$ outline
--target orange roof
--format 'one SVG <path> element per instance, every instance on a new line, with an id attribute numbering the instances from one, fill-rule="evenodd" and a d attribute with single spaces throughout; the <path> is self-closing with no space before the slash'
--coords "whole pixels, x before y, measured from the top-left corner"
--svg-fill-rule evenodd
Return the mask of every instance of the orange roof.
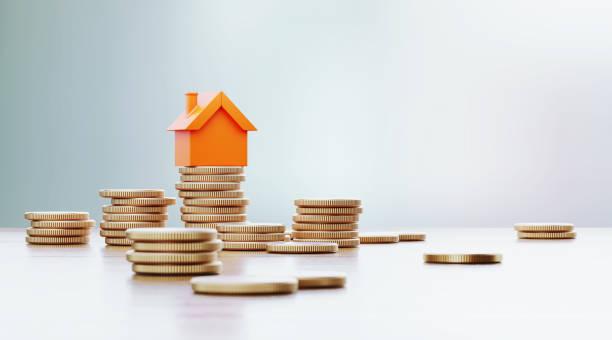
<path id="1" fill-rule="evenodd" d="M 168 127 L 168 131 L 195 130 L 201 129 L 214 114 L 222 107 L 236 123 L 245 131 L 257 131 L 255 127 L 225 94 L 222 92 L 210 92 L 201 94 L 198 99 L 198 104 L 189 112 L 184 112 L 178 116 L 176 120 Z"/>

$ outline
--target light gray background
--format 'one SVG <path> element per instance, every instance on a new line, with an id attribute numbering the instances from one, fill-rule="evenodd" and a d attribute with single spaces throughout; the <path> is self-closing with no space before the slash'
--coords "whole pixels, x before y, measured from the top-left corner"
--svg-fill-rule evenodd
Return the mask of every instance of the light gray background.
<path id="1" fill-rule="evenodd" d="M 289 222 L 293 212 L 292 199 L 304 196 L 352 196 L 364 199 L 363 229 L 426 228 L 432 226 L 507 227 L 518 221 L 562 220 L 575 222 L 579 226 L 612 226 L 612 159 L 612 101 L 610 81 L 612 77 L 612 4 L 608 1 L 123 1 L 1 1 L 0 6 L 0 110 L 2 114 L 0 226 L 26 226 L 21 214 L 28 210 L 87 210 L 100 219 L 100 206 L 106 202 L 96 194 L 100 188 L 161 187 L 173 196 L 178 175 L 173 163 L 173 135 L 165 130 L 184 107 L 184 91 L 224 90 L 260 130 L 250 135 L 250 161 L 245 188 L 251 201 L 250 220 Z M 172 210 L 173 225 L 179 225 L 177 205 Z"/>

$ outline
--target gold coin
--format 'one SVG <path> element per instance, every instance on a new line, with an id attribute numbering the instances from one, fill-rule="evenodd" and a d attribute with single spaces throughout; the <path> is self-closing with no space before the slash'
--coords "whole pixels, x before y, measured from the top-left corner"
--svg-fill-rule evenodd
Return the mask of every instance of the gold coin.
<path id="1" fill-rule="evenodd" d="M 100 236 L 104 237 L 115 238 L 126 238 L 127 236 L 127 234 L 125 230 L 109 230 L 101 229 L 99 232 Z"/>
<path id="2" fill-rule="evenodd" d="M 295 238 L 291 241 L 298 242 L 310 242 L 319 243 L 323 242 L 324 243 L 333 243 L 337 244 L 339 248 L 355 248 L 359 246 L 360 242 L 359 238 L 345 239 L 295 239 Z"/>
<path id="3" fill-rule="evenodd" d="M 102 209 L 103 213 L 118 214 L 166 214 L 168 210 L 166 206 L 122 206 L 104 205 Z"/>
<path id="4" fill-rule="evenodd" d="M 232 190 L 240 190 L 240 183 L 232 182 L 179 182 L 174 185 L 177 190 L 183 190 L 190 191 L 188 190 L 202 191 L 207 190 L 211 191 Z"/>
<path id="5" fill-rule="evenodd" d="M 427 263 L 433 263 L 456 264 L 479 264 L 500 263 L 502 260 L 502 254 L 424 254 L 424 261 Z"/>
<path id="6" fill-rule="evenodd" d="M 426 234 L 422 233 L 421 233 L 399 232 L 399 241 L 403 242 L 404 241 L 425 241 L 426 237 Z"/>
<path id="7" fill-rule="evenodd" d="M 104 214 L 103 217 L 104 220 L 110 222 L 147 222 L 164 221 L 168 219 L 168 214 Z"/>
<path id="8" fill-rule="evenodd" d="M 126 253 L 126 257 L 129 262 L 147 264 L 190 264 L 205 263 L 217 261 L 217 252 L 196 252 L 172 253 L 150 252 L 141 252 L 130 250 Z"/>
<path id="9" fill-rule="evenodd" d="M 242 206 L 234 207 L 211 207 L 189 206 L 180 207 L 181 213 L 186 214 L 244 214 L 246 211 L 246 207 Z"/>
<path id="10" fill-rule="evenodd" d="M 386 243 L 395 243 L 399 242 L 399 234 L 393 233 L 359 233 L 360 244 Z"/>
<path id="11" fill-rule="evenodd" d="M 217 227 L 217 231 L 221 233 L 243 233 L 247 234 L 268 233 L 285 233 L 285 227 L 283 224 L 275 223 L 255 223 L 243 222 L 241 223 L 220 223 Z"/>
<path id="12" fill-rule="evenodd" d="M 192 174 L 211 175 L 234 174 L 243 174 L 243 167 L 233 166 L 203 166 L 199 167 L 183 167 L 179 168 L 179 174 Z"/>
<path id="13" fill-rule="evenodd" d="M 244 191 L 235 190 L 233 191 L 179 191 L 179 197 L 184 198 L 244 198 Z"/>
<path id="14" fill-rule="evenodd" d="M 339 272 L 301 272 L 296 275 L 298 280 L 299 287 L 300 289 L 317 288 L 340 288 L 345 286 L 346 282 L 346 274 Z"/>
<path id="15" fill-rule="evenodd" d="M 292 231 L 292 238 L 311 239 L 346 239 L 355 238 L 359 236 L 358 231 Z"/>
<path id="16" fill-rule="evenodd" d="M 215 252 L 221 250 L 223 246 L 223 241 L 216 239 L 211 241 L 199 242 L 178 242 L 180 243 L 172 242 L 137 242 L 133 243 L 133 250 L 141 252 L 170 252 L 174 253 L 193 252 Z"/>
<path id="17" fill-rule="evenodd" d="M 235 295 L 248 295 L 271 294 L 288 294 L 295 293 L 298 288 L 298 280 L 293 277 L 260 277 L 238 276 L 223 276 L 219 277 L 196 277 L 191 280 L 192 289 L 195 293 L 210 294 Z"/>
<path id="18" fill-rule="evenodd" d="M 291 236 L 286 234 L 284 234 L 284 241 L 287 242 L 292 240 Z"/>
<path id="19" fill-rule="evenodd" d="M 32 244 L 60 245 L 71 244 L 85 244 L 89 242 L 89 237 L 85 236 L 77 237 L 42 237 L 26 236 L 26 242 Z"/>
<path id="20" fill-rule="evenodd" d="M 245 175 L 181 175 L 179 179 L 183 182 L 241 182 L 245 180 Z"/>
<path id="21" fill-rule="evenodd" d="M 522 239 L 574 239 L 576 236 L 576 232 L 547 232 L 549 233 L 543 232 L 518 232 L 518 237 Z"/>
<path id="22" fill-rule="evenodd" d="M 111 200 L 111 204 L 114 205 L 140 206 L 167 206 L 176 204 L 176 199 L 171 197 L 164 197 L 162 198 L 128 198 L 124 199 L 120 198 L 114 198 Z"/>
<path id="23" fill-rule="evenodd" d="M 207 223 L 216 222 L 241 222 L 246 221 L 248 215 L 244 214 L 215 214 L 217 215 L 209 214 L 185 214 L 181 216 L 181 220 L 185 222 L 203 222 Z"/>
<path id="24" fill-rule="evenodd" d="M 185 224 L 185 228 L 197 228 L 212 229 L 216 230 L 217 226 L 221 223 L 192 223 L 188 222 L 186 223 Z"/>
<path id="25" fill-rule="evenodd" d="M 265 251 L 267 248 L 268 242 L 233 242 L 223 241 L 223 250 L 226 251 Z"/>
<path id="26" fill-rule="evenodd" d="M 222 263 L 218 261 L 201 264 L 187 264 L 189 265 L 181 264 L 133 264 L 132 268 L 135 273 L 141 274 L 164 275 L 188 275 L 211 274 L 219 274 L 222 269 Z"/>
<path id="27" fill-rule="evenodd" d="M 331 208 L 336 207 L 340 208 L 345 207 L 358 207 L 361 205 L 361 201 L 357 199 L 298 199 L 294 202 L 297 207 L 312 207 Z"/>
<path id="28" fill-rule="evenodd" d="M 133 244 L 135 242 L 126 238 L 105 238 L 105 242 L 107 245 L 116 246 L 129 246 Z"/>
<path id="29" fill-rule="evenodd" d="M 103 189 L 99 191 L 99 196 L 107 198 L 160 198 L 164 196 L 164 190 L 160 189 Z"/>
<path id="30" fill-rule="evenodd" d="M 349 231 L 356 230 L 359 226 L 355 223 L 343 223 L 337 224 L 315 223 L 294 223 L 292 226 L 293 230 L 300 231 Z"/>
<path id="31" fill-rule="evenodd" d="M 127 229 L 127 236 L 128 238 L 135 241 L 148 242 L 174 241 L 178 242 L 201 241 L 207 241 L 215 239 L 218 233 L 214 230 L 206 229 L 194 229 L 172 228 L 138 228 L 136 229 Z"/>
<path id="32" fill-rule="evenodd" d="M 284 241 L 285 237 L 284 233 L 266 233 L 252 234 L 230 233 L 219 233 L 218 236 L 222 241 L 237 242 L 263 242 Z"/>
<path id="33" fill-rule="evenodd" d="M 95 226 L 96 221 L 91 219 L 89 220 L 83 220 L 61 221 L 31 221 L 31 227 L 35 228 L 58 229 L 74 229 L 91 228 Z"/>
<path id="34" fill-rule="evenodd" d="M 89 220 L 89 213 L 85 212 L 64 212 L 56 211 L 58 212 L 50 211 L 48 212 L 26 212 L 24 215 L 25 219 L 30 220 L 58 221 L 73 220 Z"/>
<path id="35" fill-rule="evenodd" d="M 27 228 L 26 231 L 28 236 L 54 237 L 60 237 L 83 236 L 87 236 L 90 232 L 90 228 L 78 229 L 74 228 L 70 229 L 56 229 L 34 228 Z"/>
<path id="36" fill-rule="evenodd" d="M 226 198 L 214 199 L 202 199 L 199 198 L 195 199 L 185 199 L 184 204 L 188 206 L 198 206 L 215 207 L 220 206 L 224 207 L 237 206 L 245 206 L 249 204 L 249 200 L 244 198 L 238 198 L 234 199 L 230 198 L 224 199 Z"/>
<path id="37" fill-rule="evenodd" d="M 344 208 L 301 208 L 299 207 L 295 209 L 297 213 L 303 215 L 356 215 L 362 213 L 362 208 L 358 207 L 350 208 L 352 207 Z"/>
<path id="38" fill-rule="evenodd" d="M 271 253 L 298 254 L 305 254 L 328 253 L 336 253 L 338 250 L 338 246 L 336 243 L 328 242 L 275 242 L 268 244 L 267 251 Z"/>
<path id="39" fill-rule="evenodd" d="M 161 221 L 159 222 L 100 222 L 100 229 L 111 230 L 124 230 L 136 228 L 161 228 L 166 226 L 166 221 Z"/>
<path id="40" fill-rule="evenodd" d="M 293 221 L 297 223 L 353 223 L 359 220 L 359 215 L 293 215 Z"/>
<path id="41" fill-rule="evenodd" d="M 541 232 L 545 233 L 562 232 L 569 232 L 574 229 L 574 225 L 570 223 L 518 223 L 514 225 L 515 230 L 522 232 Z"/>

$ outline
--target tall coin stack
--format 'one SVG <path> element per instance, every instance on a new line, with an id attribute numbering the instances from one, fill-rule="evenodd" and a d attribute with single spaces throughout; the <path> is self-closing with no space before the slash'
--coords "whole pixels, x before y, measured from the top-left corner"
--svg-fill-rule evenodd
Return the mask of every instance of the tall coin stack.
<path id="1" fill-rule="evenodd" d="M 243 167 L 232 167 L 203 166 L 199 167 L 183 167 L 179 168 L 181 182 L 176 183 L 175 187 L 179 192 L 179 197 L 183 198 L 184 205 L 181 209 L 181 218 L 187 228 L 206 228 L 215 229 L 219 223 L 236 222 L 243 222 L 247 220 L 246 210 L 249 200 L 244 198 L 244 194 L 241 190 L 241 184 L 245 179 L 243 172 Z"/>
<path id="2" fill-rule="evenodd" d="M 168 218 L 167 211 L 167 206 L 172 205 L 176 203 L 176 199 L 171 197 L 164 197 L 164 190 L 160 189 L 104 189 L 99 191 L 100 197 L 111 198 L 111 205 L 104 205 L 102 209 L 103 213 L 103 220 L 100 224 L 100 236 L 105 237 L 105 242 L 107 245 L 120 246 L 130 246 L 133 242 L 126 238 L 126 230 L 133 228 L 158 228 L 165 227 Z"/>
<path id="3" fill-rule="evenodd" d="M 361 205 L 361 201 L 357 199 L 297 199 L 295 202 L 297 214 L 293 216 L 293 225 L 292 240 L 298 242 L 334 242 L 341 248 L 349 248 L 358 247 L 360 243 L 358 232 L 358 225 L 359 215 L 362 211 Z"/>
<path id="4" fill-rule="evenodd" d="M 90 213 L 84 212 L 26 212 L 24 215 L 25 219 L 30 220 L 31 226 L 26 229 L 27 235 L 26 242 L 30 244 L 58 245 L 85 244 L 89 242 L 89 236 L 91 228 L 95 225 L 95 221 L 88 218 Z"/>

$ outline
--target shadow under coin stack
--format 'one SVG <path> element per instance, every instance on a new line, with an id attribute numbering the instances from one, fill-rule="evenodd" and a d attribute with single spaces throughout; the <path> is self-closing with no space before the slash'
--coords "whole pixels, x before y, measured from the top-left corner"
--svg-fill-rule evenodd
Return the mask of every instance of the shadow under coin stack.
<path id="1" fill-rule="evenodd" d="M 99 191 L 100 197 L 111 198 L 111 205 L 104 205 L 102 209 L 103 211 L 103 220 L 100 225 L 100 236 L 105 237 L 105 244 L 115 246 L 128 246 L 133 243 L 126 238 L 126 230 L 133 228 L 158 228 L 165 227 L 168 218 L 167 211 L 167 206 L 175 204 L 175 198 L 169 197 L 164 197 L 164 190 L 158 189 L 104 189 Z"/>
<path id="2" fill-rule="evenodd" d="M 217 226 L 219 239 L 223 241 L 223 250 L 248 251 L 266 251 L 269 242 L 279 242 L 285 240 L 285 225 L 277 223 L 261 223 L 240 222 L 236 223 L 222 223 Z"/>
<path id="3" fill-rule="evenodd" d="M 543 239 L 547 240 L 558 239 L 573 239 L 577 236 L 574 230 L 574 225 L 570 223 L 518 223 L 514 225 L 519 239 Z"/>
<path id="4" fill-rule="evenodd" d="M 184 205 L 181 209 L 181 218 L 187 228 L 206 228 L 215 229 L 219 223 L 238 222 L 243 222 L 247 220 L 246 207 L 249 203 L 248 199 L 244 198 L 244 194 L 241 190 L 241 184 L 245 179 L 243 172 L 243 167 L 234 167 L 203 166 L 199 167 L 183 167 L 179 168 L 181 182 L 177 183 L 175 187 L 179 192 L 179 197 L 183 198 Z"/>
<path id="5" fill-rule="evenodd" d="M 295 202 L 297 214 L 293 218 L 293 225 L 292 240 L 298 242 L 334 242 L 341 248 L 351 248 L 358 247 L 360 243 L 358 236 L 358 225 L 359 215 L 362 211 L 361 205 L 361 201 L 357 199 L 297 199 Z"/>
<path id="6" fill-rule="evenodd" d="M 135 273 L 147 275 L 184 275 L 188 276 L 212 274 L 219 274 L 222 269 L 222 264 L 218 259 L 218 252 L 222 247 L 222 242 L 217 239 L 217 231 L 210 229 L 158 228 L 136 228 L 127 231 L 127 237 L 132 243 L 132 250 L 128 251 L 126 255 L 128 261 L 133 263 L 132 268 Z"/>
<path id="7" fill-rule="evenodd" d="M 26 242 L 30 244 L 51 245 L 87 244 L 89 240 L 90 229 L 95 226 L 95 221 L 88 218 L 90 213 L 84 212 L 25 212 L 24 218 L 31 221 L 31 227 L 26 230 L 27 233 Z"/>

